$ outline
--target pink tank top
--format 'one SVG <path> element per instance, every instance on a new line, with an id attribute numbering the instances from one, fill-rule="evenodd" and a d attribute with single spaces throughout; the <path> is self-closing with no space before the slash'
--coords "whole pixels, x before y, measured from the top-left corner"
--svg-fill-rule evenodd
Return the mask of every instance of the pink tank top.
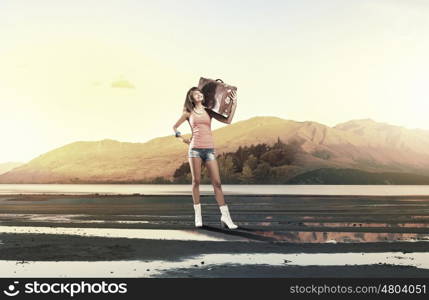
<path id="1" fill-rule="evenodd" d="M 192 133 L 192 137 L 191 142 L 189 145 L 190 148 L 214 148 L 214 144 L 212 135 L 211 130 L 211 122 L 212 116 L 209 115 L 206 110 L 201 114 L 199 114 L 191 110 L 191 114 L 189 118 L 189 122 L 191 126 Z"/>

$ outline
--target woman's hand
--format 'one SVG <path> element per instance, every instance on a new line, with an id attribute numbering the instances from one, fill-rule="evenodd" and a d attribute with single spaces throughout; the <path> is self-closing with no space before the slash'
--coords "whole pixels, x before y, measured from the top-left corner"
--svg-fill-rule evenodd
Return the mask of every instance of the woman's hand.
<path id="1" fill-rule="evenodd" d="M 237 95 L 235 90 L 232 90 L 231 94 L 229 96 L 233 103 L 235 104 L 237 101 Z"/>
<path id="2" fill-rule="evenodd" d="M 189 144 L 190 144 L 190 139 L 186 138 L 184 138 L 182 139 L 184 143 Z"/>

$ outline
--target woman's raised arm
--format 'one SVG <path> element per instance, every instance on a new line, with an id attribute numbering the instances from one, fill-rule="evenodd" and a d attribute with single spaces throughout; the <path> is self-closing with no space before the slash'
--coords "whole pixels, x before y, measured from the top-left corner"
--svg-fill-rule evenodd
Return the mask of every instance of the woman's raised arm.
<path id="1" fill-rule="evenodd" d="M 210 110 L 208 110 L 210 116 L 223 123 L 230 124 L 231 124 L 236 108 L 237 102 L 236 92 L 234 91 L 232 91 L 231 96 L 232 97 L 230 97 L 233 102 L 233 104 L 231 108 L 231 111 L 228 117 L 224 117 L 224 116 L 213 112 Z"/>

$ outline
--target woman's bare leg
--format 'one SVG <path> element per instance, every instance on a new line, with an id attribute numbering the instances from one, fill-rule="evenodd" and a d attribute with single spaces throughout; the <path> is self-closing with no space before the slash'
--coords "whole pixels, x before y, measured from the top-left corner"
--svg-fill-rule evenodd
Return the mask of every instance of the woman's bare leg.
<path id="1" fill-rule="evenodd" d="M 192 176 L 192 189 L 193 203 L 195 204 L 199 204 L 200 202 L 200 192 L 199 188 L 201 177 L 201 163 L 202 159 L 198 157 L 191 157 L 193 158 L 189 158 L 189 162 Z"/>
<path id="2" fill-rule="evenodd" d="M 215 195 L 216 200 L 219 206 L 221 206 L 225 205 L 225 202 L 223 192 L 221 186 L 221 182 L 219 173 L 219 169 L 218 165 L 217 160 L 207 160 L 205 164 L 208 170 L 209 175 L 214 189 Z"/>

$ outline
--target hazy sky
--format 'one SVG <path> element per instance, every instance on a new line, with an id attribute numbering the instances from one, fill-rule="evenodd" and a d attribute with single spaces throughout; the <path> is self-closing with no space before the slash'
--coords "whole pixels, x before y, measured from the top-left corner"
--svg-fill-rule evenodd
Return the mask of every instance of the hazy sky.
<path id="1" fill-rule="evenodd" d="M 92 141 L 108 138 L 121 141 L 144 142 L 159 136 L 173 135 L 172 127 L 180 115 L 187 90 L 198 83 L 200 77 L 221 78 L 226 82 L 238 86 L 238 104 L 234 122 L 257 116 L 274 116 L 299 121 L 316 121 L 330 126 L 353 119 L 371 118 L 378 121 L 411 128 L 429 129 L 428 109 L 429 105 L 429 0 L 306 0 L 282 1 L 200 0 L 167 1 L 119 0 L 114 1 L 66 0 L 1 0 L 0 5 L 0 119 L 1 136 L 0 162 L 15 161 L 26 162 L 48 151 L 72 142 L 85 140 Z M 186 134 L 191 131 L 186 121 L 179 129 Z M 228 125 L 213 120 L 213 129 Z"/>

